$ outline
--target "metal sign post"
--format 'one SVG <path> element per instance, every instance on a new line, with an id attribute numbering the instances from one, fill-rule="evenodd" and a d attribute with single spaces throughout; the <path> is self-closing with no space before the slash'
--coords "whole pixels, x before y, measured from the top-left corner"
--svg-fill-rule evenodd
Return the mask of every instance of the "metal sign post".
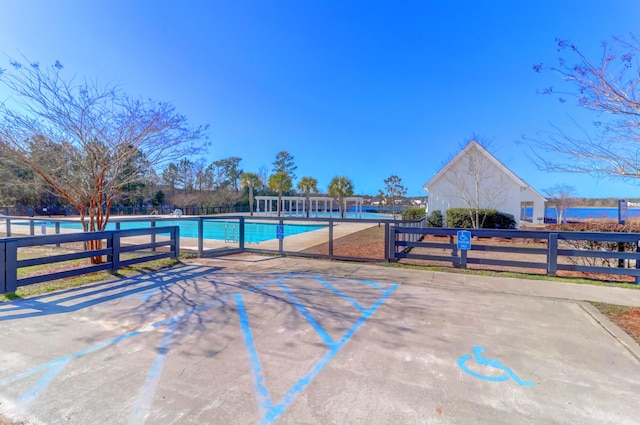
<path id="1" fill-rule="evenodd" d="M 278 240 L 279 244 L 279 251 L 282 255 L 283 251 L 284 227 L 282 218 L 281 220 L 280 218 L 280 224 L 276 226 L 276 236 Z"/>
<path id="2" fill-rule="evenodd" d="M 625 200 L 618 200 L 618 223 L 621 224 L 625 224 L 628 219 L 628 202 Z"/>

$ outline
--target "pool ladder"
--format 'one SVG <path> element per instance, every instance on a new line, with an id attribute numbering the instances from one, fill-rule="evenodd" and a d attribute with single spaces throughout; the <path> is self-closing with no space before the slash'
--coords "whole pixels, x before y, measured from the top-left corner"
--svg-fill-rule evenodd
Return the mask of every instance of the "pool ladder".
<path id="1" fill-rule="evenodd" d="M 232 225 L 228 224 L 224 226 L 224 241 L 227 242 L 232 242 L 237 243 L 238 241 L 237 229 L 238 225 Z"/>

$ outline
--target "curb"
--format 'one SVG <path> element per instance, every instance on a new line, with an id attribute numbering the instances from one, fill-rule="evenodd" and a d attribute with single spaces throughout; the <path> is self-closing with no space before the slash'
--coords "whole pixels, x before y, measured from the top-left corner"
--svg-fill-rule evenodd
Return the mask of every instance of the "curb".
<path id="1" fill-rule="evenodd" d="M 640 363 L 640 345 L 630 336 L 605 316 L 595 307 L 587 302 L 578 302 L 576 303 L 601 326 L 624 348 Z"/>

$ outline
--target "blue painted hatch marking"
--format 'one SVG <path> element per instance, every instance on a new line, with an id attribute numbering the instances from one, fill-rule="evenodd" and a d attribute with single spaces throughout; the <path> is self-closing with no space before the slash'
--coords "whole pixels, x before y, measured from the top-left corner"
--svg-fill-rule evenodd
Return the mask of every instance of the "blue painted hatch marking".
<path id="1" fill-rule="evenodd" d="M 348 300 L 363 313 L 337 342 L 332 340 L 325 329 L 314 319 L 308 309 L 301 305 L 287 286 L 284 279 L 277 279 L 278 284 L 301 314 L 327 344 L 329 351 L 315 363 L 307 374 L 300 378 L 280 400 L 274 404 L 270 397 L 263 374 L 262 368 L 251 332 L 246 310 L 242 298 L 242 294 L 237 294 L 238 310 L 245 344 L 248 354 L 254 385 L 254 391 L 261 417 L 259 423 L 263 425 L 273 424 L 285 411 L 288 407 L 304 390 L 345 345 L 353 335 L 400 285 L 394 284 L 387 289 L 379 288 L 382 294 L 370 308 L 364 309 L 340 291 L 332 290 L 333 293 Z M 313 276 L 315 280 L 329 288 L 322 279 Z M 363 283 L 373 287 L 370 282 L 365 282 L 352 279 L 348 280 Z"/>
<path id="2" fill-rule="evenodd" d="M 155 358 L 151 365 L 128 419 L 136 423 L 144 423 L 153 402 L 163 369 L 170 353 L 170 343 L 181 320 L 205 309 L 219 306 L 232 299 L 236 302 L 244 346 L 248 353 L 249 361 L 261 424 L 270 424 L 276 421 L 334 357 L 350 339 L 353 335 L 399 286 L 398 284 L 387 284 L 355 279 L 341 279 L 347 281 L 367 285 L 375 291 L 379 291 L 381 295 L 370 308 L 365 308 L 329 283 L 330 279 L 314 276 L 309 276 L 333 294 L 346 300 L 362 314 L 338 341 L 334 341 L 327 332 L 313 317 L 310 311 L 299 302 L 289 288 L 287 280 L 299 275 L 294 273 L 286 276 L 259 285 L 248 287 L 243 292 L 235 293 L 187 310 L 165 319 L 160 320 L 135 330 L 97 343 L 89 347 L 44 363 L 0 380 L 0 388 L 4 387 L 34 375 L 41 374 L 40 378 L 18 398 L 18 403 L 24 406 L 34 402 L 39 396 L 72 361 L 128 339 L 166 327 Z M 242 296 L 252 293 L 261 294 L 260 289 L 275 284 L 281 288 L 305 319 L 318 333 L 328 347 L 328 351 L 282 397 L 276 404 L 272 402 L 264 377 L 263 371 L 253 337 L 248 314 Z M 165 282 L 139 294 L 141 301 L 145 302 L 171 283 Z M 125 297 L 130 292 L 125 291 Z"/>

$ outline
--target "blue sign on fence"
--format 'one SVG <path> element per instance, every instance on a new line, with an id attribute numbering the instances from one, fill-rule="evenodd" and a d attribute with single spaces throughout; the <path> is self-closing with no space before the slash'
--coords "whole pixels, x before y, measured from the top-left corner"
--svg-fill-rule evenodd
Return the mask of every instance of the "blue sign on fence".
<path id="1" fill-rule="evenodd" d="M 283 226 L 280 225 L 276 226 L 276 231 L 277 239 L 279 240 L 283 240 L 284 238 L 284 226 Z"/>
<path id="2" fill-rule="evenodd" d="M 463 250 L 470 250 L 471 248 L 471 232 L 469 231 L 458 231 L 457 234 L 457 248 Z"/>

